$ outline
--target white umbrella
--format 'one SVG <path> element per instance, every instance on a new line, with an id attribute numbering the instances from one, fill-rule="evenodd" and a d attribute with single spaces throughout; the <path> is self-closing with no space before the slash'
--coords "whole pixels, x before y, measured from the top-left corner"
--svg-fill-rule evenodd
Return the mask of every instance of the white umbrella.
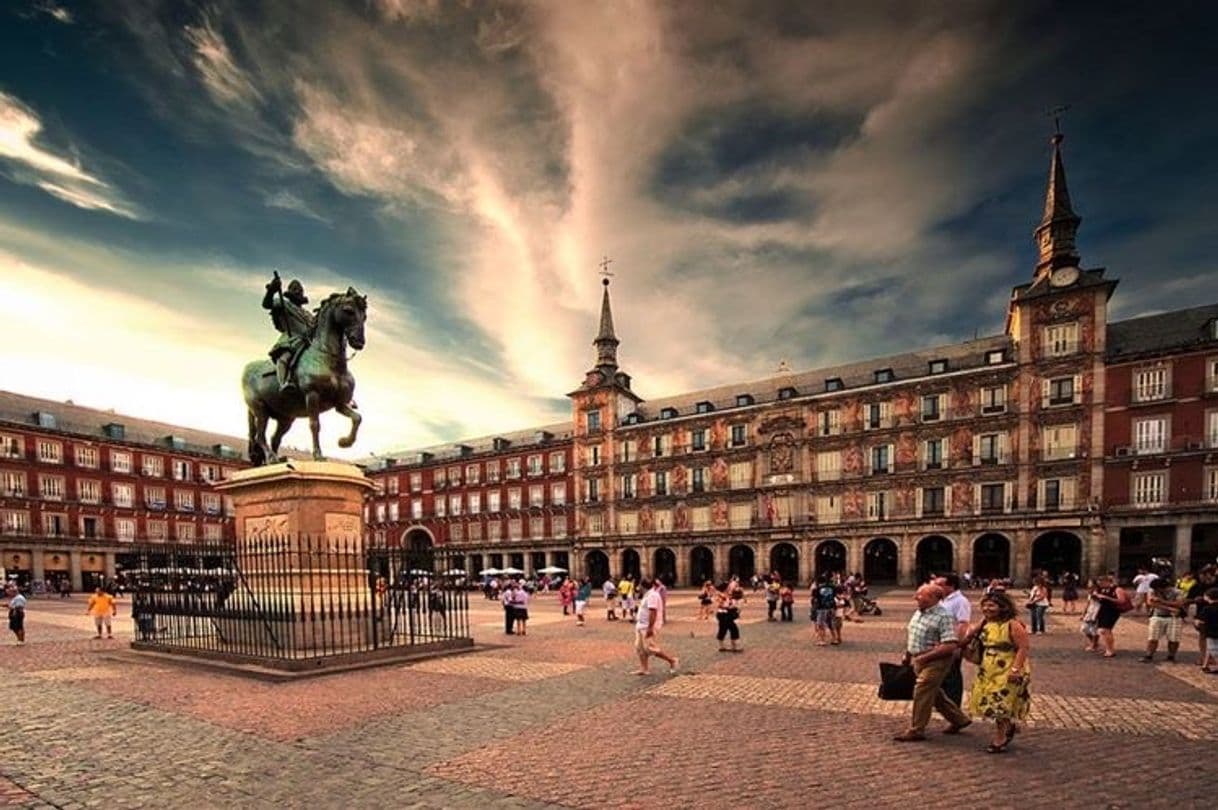
<path id="1" fill-rule="evenodd" d="M 455 577 L 460 576 L 466 576 L 467 572 L 462 569 L 452 569 L 444 572 L 443 576 L 451 576 Z"/>
<path id="2" fill-rule="evenodd" d="M 543 568 L 539 569 L 539 573 L 552 574 L 563 573 L 567 573 L 567 569 L 561 567 L 553 566 L 548 566 Z"/>
<path id="3" fill-rule="evenodd" d="M 523 570 L 512 567 L 507 567 L 509 568 L 502 569 L 501 573 L 511 575 L 520 575 L 525 573 Z"/>
<path id="4" fill-rule="evenodd" d="M 498 569 L 494 568 L 489 568 L 479 571 L 478 574 L 480 576 L 494 576 L 499 574 L 503 572 Z"/>
<path id="5" fill-rule="evenodd" d="M 428 570 L 418 569 L 413 569 L 408 572 L 412 576 L 431 576 L 433 572 Z"/>

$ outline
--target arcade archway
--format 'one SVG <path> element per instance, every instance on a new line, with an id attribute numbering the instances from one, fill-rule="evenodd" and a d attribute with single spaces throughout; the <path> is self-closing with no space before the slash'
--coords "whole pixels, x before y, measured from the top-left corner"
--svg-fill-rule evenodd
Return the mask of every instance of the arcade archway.
<path id="1" fill-rule="evenodd" d="M 779 543 L 770 550 L 770 571 L 777 573 L 783 582 L 797 583 L 799 579 L 799 551 L 795 546 L 789 543 Z"/>
<path id="2" fill-rule="evenodd" d="M 1010 542 L 1004 535 L 992 532 L 981 535 L 973 541 L 971 575 L 974 581 L 980 580 L 1005 579 L 1010 577 Z"/>
<path id="3" fill-rule="evenodd" d="M 604 552 L 598 550 L 589 552 L 585 555 L 584 564 L 585 574 L 590 580 L 594 588 L 599 588 L 610 576 L 609 559 Z"/>
<path id="4" fill-rule="evenodd" d="M 756 571 L 755 564 L 755 557 L 753 549 L 746 545 L 739 544 L 732 547 L 729 552 L 729 574 L 737 577 L 742 581 L 750 579 Z"/>
<path id="5" fill-rule="evenodd" d="M 652 574 L 670 588 L 676 584 L 676 555 L 670 548 L 659 548 L 654 552 Z"/>
<path id="6" fill-rule="evenodd" d="M 943 574 L 954 570 L 953 557 L 953 545 L 949 539 L 940 535 L 931 535 L 920 539 L 916 549 L 916 578 L 919 583 L 926 582 L 931 574 Z"/>
<path id="7" fill-rule="evenodd" d="M 697 546 L 690 550 L 690 585 L 700 587 L 707 581 L 715 582 L 714 554 L 711 549 L 704 546 Z"/>
<path id="8" fill-rule="evenodd" d="M 871 583 L 893 583 L 897 581 L 899 570 L 899 552 L 896 543 L 889 538 L 879 537 L 868 542 L 864 549 L 864 579 Z"/>
<path id="9" fill-rule="evenodd" d="M 846 571 L 847 563 L 847 551 L 844 544 L 836 540 L 826 540 L 817 545 L 814 555 L 814 577 L 818 578 L 823 575 Z"/>
<path id="10" fill-rule="evenodd" d="M 621 572 L 620 576 L 624 577 L 629 576 L 637 583 L 641 577 L 641 563 L 640 556 L 637 550 L 633 549 L 626 549 L 622 552 L 621 559 Z"/>
<path id="11" fill-rule="evenodd" d="M 1033 542 L 1031 557 L 1031 570 L 1035 572 L 1046 571 L 1054 581 L 1065 573 L 1081 574 L 1082 543 L 1078 537 L 1068 532 L 1060 531 L 1051 531 L 1040 536 Z"/>

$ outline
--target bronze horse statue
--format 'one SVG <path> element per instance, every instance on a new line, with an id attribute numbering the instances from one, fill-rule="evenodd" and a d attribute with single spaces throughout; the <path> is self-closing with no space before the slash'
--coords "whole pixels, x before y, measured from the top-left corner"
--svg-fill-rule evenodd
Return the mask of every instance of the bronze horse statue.
<path id="1" fill-rule="evenodd" d="M 295 368 L 296 387 L 280 391 L 273 362 L 269 359 L 256 360 L 246 365 L 242 377 L 243 392 L 248 411 L 250 460 L 256 466 L 277 462 L 280 442 L 297 418 L 308 416 L 312 439 L 313 459 L 323 460 L 319 441 L 320 413 L 333 409 L 351 420 L 350 433 L 337 441 L 340 447 L 349 448 L 355 441 L 362 418 L 352 400 L 355 382 L 347 367 L 347 345 L 356 350 L 363 349 L 365 342 L 366 298 L 350 287 L 345 293 L 334 293 L 318 307 L 313 335 L 307 346 L 302 350 Z M 275 430 L 268 444 L 266 431 L 270 418 L 276 421 Z"/>

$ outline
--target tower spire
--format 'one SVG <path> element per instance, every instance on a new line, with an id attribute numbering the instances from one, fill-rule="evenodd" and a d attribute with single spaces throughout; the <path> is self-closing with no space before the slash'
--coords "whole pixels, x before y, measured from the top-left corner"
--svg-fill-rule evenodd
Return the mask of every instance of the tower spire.
<path id="1" fill-rule="evenodd" d="M 1042 221 L 1033 233 L 1039 250 L 1035 278 L 1039 279 L 1058 267 L 1078 265 L 1080 260 L 1075 243 L 1076 235 L 1081 219 L 1073 210 L 1068 190 L 1061 148 L 1064 137 L 1060 130 L 1059 114 L 1066 108 L 1057 108 L 1053 113 L 1055 121 L 1055 133 L 1050 139 L 1053 149 Z"/>
<path id="2" fill-rule="evenodd" d="M 609 292 L 610 279 L 606 277 L 602 282 L 604 288 L 599 328 L 594 344 L 597 350 L 597 367 L 611 371 L 617 369 L 616 349 L 619 343 L 614 331 Z M 607 270 L 602 270 L 604 274 L 609 275 Z M 607 266 L 607 260 L 602 266 Z"/>

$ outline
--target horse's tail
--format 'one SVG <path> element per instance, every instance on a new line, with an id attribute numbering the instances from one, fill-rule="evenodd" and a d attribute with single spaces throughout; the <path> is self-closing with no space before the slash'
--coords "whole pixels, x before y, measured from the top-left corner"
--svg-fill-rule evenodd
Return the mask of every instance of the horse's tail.
<path id="1" fill-rule="evenodd" d="M 257 435 L 257 419 L 252 409 L 247 408 L 248 424 L 248 455 L 253 466 L 263 466 L 266 461 L 265 455 L 263 451 Z"/>

